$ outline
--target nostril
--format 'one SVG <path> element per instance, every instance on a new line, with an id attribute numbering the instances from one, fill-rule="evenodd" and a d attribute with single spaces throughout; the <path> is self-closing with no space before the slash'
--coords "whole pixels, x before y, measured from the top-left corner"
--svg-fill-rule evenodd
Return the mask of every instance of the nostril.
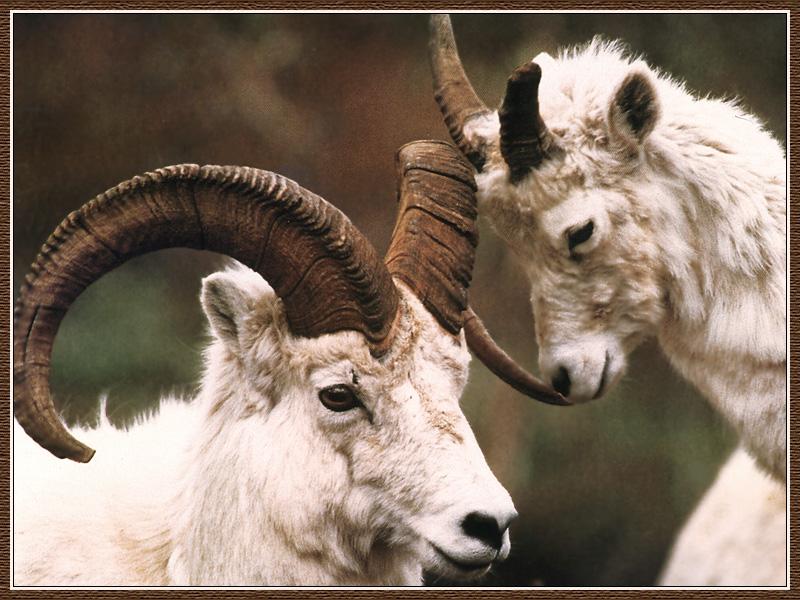
<path id="1" fill-rule="evenodd" d="M 562 366 L 560 366 L 557 374 L 552 379 L 552 385 L 554 389 L 565 397 L 569 397 L 570 385 L 570 379 L 569 374 L 566 368 Z"/>
<path id="2" fill-rule="evenodd" d="M 462 528 L 465 534 L 469 536 L 477 539 L 499 551 L 502 546 L 502 540 L 506 527 L 501 528 L 494 516 L 478 512 L 472 512 L 466 516 L 462 522 Z"/>

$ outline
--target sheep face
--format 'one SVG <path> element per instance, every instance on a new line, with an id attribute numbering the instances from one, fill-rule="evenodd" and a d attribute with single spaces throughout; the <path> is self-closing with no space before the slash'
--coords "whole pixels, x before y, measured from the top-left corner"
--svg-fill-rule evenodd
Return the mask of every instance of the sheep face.
<path id="1" fill-rule="evenodd" d="M 656 247 L 646 225 L 635 220 L 635 200 L 612 188 L 589 190 L 577 190 L 550 208 L 541 211 L 535 227 L 531 228 L 535 236 L 525 250 L 528 257 L 525 266 L 531 285 L 530 296 L 540 353 L 539 357 L 540 369 L 558 390 L 575 402 L 598 398 L 614 385 L 625 370 L 626 356 L 647 334 L 653 331 L 663 312 Z"/>
<path id="2" fill-rule="evenodd" d="M 539 96 L 542 116 L 557 146 L 541 164 L 514 183 L 500 151 L 489 153 L 483 172 L 478 175 L 480 209 L 491 217 L 494 226 L 520 257 L 532 283 L 530 296 L 537 330 L 541 371 L 556 389 L 577 403 L 602 396 L 624 373 L 627 354 L 663 318 L 660 258 L 648 209 L 649 195 L 663 193 L 652 185 L 648 139 L 658 121 L 659 107 L 654 78 L 643 64 L 628 65 L 606 47 L 589 47 L 590 59 L 606 63 L 607 83 L 594 87 L 581 78 L 583 55 L 559 62 L 543 53 L 533 60 L 543 68 Z M 490 147 L 499 148 L 497 115 L 488 115 L 467 124 L 464 134 L 488 139 Z"/>
<path id="3" fill-rule="evenodd" d="M 469 357 L 463 340 L 446 334 L 411 292 L 398 283 L 402 298 L 393 346 L 383 358 L 374 359 L 360 333 L 342 332 L 311 339 L 292 336 L 286 326 L 281 302 L 258 275 L 244 270 L 212 275 L 204 281 L 203 303 L 216 339 L 208 364 L 221 366 L 206 379 L 219 387 L 206 391 L 213 423 L 217 418 L 229 444 L 231 423 L 241 430 L 236 451 L 209 452 L 214 460 L 249 460 L 258 463 L 247 472 L 261 474 L 263 506 L 280 507 L 280 512 L 263 517 L 301 555 L 321 552 L 335 569 L 365 571 L 376 555 L 398 553 L 417 558 L 417 563 L 438 573 L 454 577 L 478 576 L 509 553 L 508 522 L 516 515 L 511 499 L 489 469 L 458 403 L 466 381 Z"/>

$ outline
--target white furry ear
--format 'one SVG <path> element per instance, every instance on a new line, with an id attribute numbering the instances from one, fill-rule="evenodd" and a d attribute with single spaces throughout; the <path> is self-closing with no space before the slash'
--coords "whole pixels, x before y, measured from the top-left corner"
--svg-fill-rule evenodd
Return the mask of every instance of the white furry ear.
<path id="1" fill-rule="evenodd" d="M 246 316 L 251 313 L 255 305 L 256 298 L 249 286 L 243 285 L 242 277 L 238 273 L 224 272 L 219 272 L 204 278 L 202 282 L 201 301 L 205 313 L 209 321 L 212 331 L 217 338 L 238 350 L 240 346 L 239 341 L 239 335 Z"/>
<path id="2" fill-rule="evenodd" d="M 624 79 L 614 92 L 609 109 L 608 116 L 609 129 L 613 137 L 627 146 L 632 147 L 639 146 L 652 131 L 660 117 L 660 105 L 655 87 L 652 81 L 650 73 L 643 66 L 630 72 Z"/>

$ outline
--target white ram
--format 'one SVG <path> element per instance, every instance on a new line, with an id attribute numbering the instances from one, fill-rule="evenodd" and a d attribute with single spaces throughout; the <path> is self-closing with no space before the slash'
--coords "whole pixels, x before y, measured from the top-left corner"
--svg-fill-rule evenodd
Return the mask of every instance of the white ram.
<path id="1" fill-rule="evenodd" d="M 318 197 L 273 173 L 238 167 L 168 167 L 117 186 L 70 215 L 45 244 L 25 284 L 15 314 L 15 415 L 30 436 L 57 456 L 87 462 L 95 452 L 67 433 L 54 411 L 48 386 L 50 348 L 61 318 L 80 290 L 128 257 L 157 248 L 179 245 L 220 251 L 249 265 L 209 276 L 203 281 L 202 302 L 212 333 L 201 390 L 192 403 L 166 400 L 158 413 L 121 432 L 104 422 L 96 429 L 75 431 L 98 447 L 97 457 L 87 465 L 53 459 L 17 427 L 14 438 L 14 585 L 32 585 L 420 584 L 423 568 L 454 578 L 477 577 L 509 553 L 508 525 L 516 514 L 510 497 L 490 471 L 457 402 L 467 379 L 468 356 L 462 331 L 476 238 L 474 184 L 470 167 L 449 144 L 428 142 L 408 145 L 397 156 L 402 180 L 398 221 L 384 266 L 368 243 L 341 213 Z"/>
<path id="2" fill-rule="evenodd" d="M 644 338 L 655 337 L 672 365 L 736 428 L 746 452 L 777 482 L 763 494 L 775 497 L 774 487 L 786 490 L 786 217 L 785 154 L 779 143 L 738 103 L 696 97 L 670 77 L 625 54 L 619 44 L 597 41 L 554 57 L 542 53 L 512 73 L 499 111 L 489 110 L 475 94 L 461 67 L 448 16 L 436 15 L 431 18 L 431 56 L 436 97 L 452 136 L 477 169 L 479 207 L 521 259 L 530 279 L 541 373 L 573 403 L 602 397 L 624 374 L 627 356 Z M 669 565 L 662 583 L 785 584 L 785 528 L 769 527 L 770 540 L 751 539 L 754 527 L 742 526 L 739 539 L 726 535 L 710 540 L 692 529 L 700 514 L 683 533 L 671 565 L 688 565 L 689 573 Z M 709 573 L 680 557 L 681 549 L 702 543 L 703 549 L 752 556 L 752 548 L 764 548 L 758 559 L 773 567 Z M 731 459 L 717 485 L 728 487 L 729 470 L 739 470 L 741 479 L 755 477 L 755 465 L 737 456 Z M 785 493 L 781 501 L 762 501 L 771 511 L 766 520 L 785 519 Z M 713 490 L 698 510 L 714 512 Z M 743 508 L 742 517 L 757 518 L 759 510 Z M 742 503 L 751 497 L 742 489 Z"/>

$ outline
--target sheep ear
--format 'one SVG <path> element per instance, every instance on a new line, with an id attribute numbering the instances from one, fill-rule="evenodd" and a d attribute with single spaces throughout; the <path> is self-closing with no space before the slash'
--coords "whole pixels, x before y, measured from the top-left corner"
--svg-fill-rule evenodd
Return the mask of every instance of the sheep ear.
<path id="1" fill-rule="evenodd" d="M 239 349 L 239 334 L 245 318 L 252 311 L 255 301 L 251 290 L 247 289 L 235 274 L 224 272 L 213 274 L 203 279 L 202 285 L 201 300 L 202 305 L 214 335 L 223 342 Z"/>
<path id="2" fill-rule="evenodd" d="M 617 88 L 612 98 L 608 116 L 609 128 L 612 134 L 627 146 L 634 146 L 642 144 L 647 136 L 651 133 L 660 116 L 660 106 L 656 90 L 649 73 L 643 67 L 629 73 Z"/>

